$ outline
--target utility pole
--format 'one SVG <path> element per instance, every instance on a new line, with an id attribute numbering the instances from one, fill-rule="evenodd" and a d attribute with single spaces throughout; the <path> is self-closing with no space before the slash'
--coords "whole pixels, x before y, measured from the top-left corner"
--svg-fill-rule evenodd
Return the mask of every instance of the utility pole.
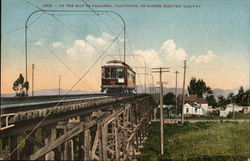
<path id="1" fill-rule="evenodd" d="M 231 104 L 233 107 L 233 120 L 235 120 L 235 107 L 232 101 L 232 97 L 231 99 Z"/>
<path id="2" fill-rule="evenodd" d="M 146 64 L 145 66 L 144 73 L 144 77 L 145 81 L 144 79 L 145 92 L 145 94 L 147 90 L 146 83 Z"/>
<path id="3" fill-rule="evenodd" d="M 34 66 L 36 65 L 32 64 L 32 96 L 34 96 Z"/>
<path id="4" fill-rule="evenodd" d="M 60 88 L 60 82 L 61 84 L 60 80 L 61 82 L 61 76 L 59 74 L 59 91 L 58 91 L 60 96 L 61 93 Z"/>
<path id="5" fill-rule="evenodd" d="M 162 67 L 158 68 L 151 68 L 156 71 L 151 71 L 154 73 L 160 73 L 160 129 L 161 145 L 161 155 L 165 154 L 164 153 L 164 125 L 163 110 L 163 89 L 162 74 L 164 72 L 169 72 L 169 71 L 165 69 L 169 69 L 168 67 L 164 68 L 160 68 Z"/>
<path id="6" fill-rule="evenodd" d="M 185 82 L 186 68 L 186 60 L 184 60 L 184 74 L 183 85 L 182 98 L 182 117 L 181 122 L 183 125 L 184 121 L 184 108 L 185 98 L 184 94 L 185 86 Z"/>
<path id="7" fill-rule="evenodd" d="M 177 113 L 178 110 L 177 107 L 177 100 L 178 102 L 177 97 L 177 74 L 180 72 L 176 71 L 175 70 L 176 78 L 176 86 L 175 91 L 176 101 L 175 99 L 176 103 L 175 101 L 176 114 L 175 118 L 177 118 L 178 111 Z"/>

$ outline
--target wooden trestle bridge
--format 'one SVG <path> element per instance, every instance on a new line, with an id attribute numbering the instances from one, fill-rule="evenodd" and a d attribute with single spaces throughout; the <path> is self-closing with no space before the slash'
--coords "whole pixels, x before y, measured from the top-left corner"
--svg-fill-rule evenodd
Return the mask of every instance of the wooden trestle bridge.
<path id="1" fill-rule="evenodd" d="M 33 103 L 25 104 L 26 99 L 21 100 L 2 99 L 1 112 L 1 159 L 20 160 L 24 159 L 35 160 L 136 160 L 136 156 L 139 152 L 143 141 L 147 135 L 147 128 L 154 116 L 154 110 L 157 106 L 156 95 L 139 94 L 130 96 L 116 97 L 100 96 L 84 97 L 84 100 L 79 96 L 72 98 L 67 97 L 66 101 L 58 103 L 51 101 L 47 102 L 43 100 L 49 100 L 56 99 L 56 97 L 36 97 L 32 98 Z M 20 104 L 12 103 L 16 101 Z M 28 135 L 27 139 L 23 139 Z"/>

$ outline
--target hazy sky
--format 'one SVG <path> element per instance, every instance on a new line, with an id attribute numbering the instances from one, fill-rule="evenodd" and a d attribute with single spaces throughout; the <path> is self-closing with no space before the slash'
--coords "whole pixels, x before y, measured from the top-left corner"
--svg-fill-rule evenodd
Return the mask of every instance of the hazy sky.
<path id="1" fill-rule="evenodd" d="M 168 87 L 175 87 L 175 76 L 174 71 L 179 70 L 178 87 L 182 86 L 183 76 L 183 59 L 187 60 L 187 84 L 192 76 L 203 79 L 211 88 L 236 88 L 249 85 L 250 37 L 250 2 L 246 0 L 235 1 L 231 0 L 169 0 L 162 1 L 154 0 L 134 0 L 100 0 L 85 0 L 91 5 L 93 10 L 83 6 L 84 2 L 79 0 L 2 0 L 2 14 L 1 69 L 1 93 L 11 93 L 13 83 L 21 72 L 25 75 L 24 25 L 28 16 L 39 8 L 47 10 L 87 11 L 89 12 L 37 12 L 32 15 L 27 23 L 28 43 L 28 79 L 31 83 L 31 66 L 35 63 L 35 90 L 41 89 L 58 88 L 58 78 L 61 74 L 61 88 L 70 89 L 86 71 L 89 71 L 84 78 L 74 89 L 100 91 L 101 72 L 100 66 L 110 59 L 122 59 L 124 47 L 123 23 L 119 17 L 113 13 L 92 12 L 106 10 L 115 12 L 122 16 L 126 24 L 126 55 L 135 54 L 135 57 L 127 56 L 127 63 L 133 67 L 144 67 L 144 56 L 148 68 L 157 67 L 170 67 L 170 72 L 164 74 L 164 81 L 168 82 Z M 145 71 L 141 68 L 136 68 L 137 75 L 137 84 L 144 84 L 144 77 L 141 73 Z M 94 63 L 110 45 L 104 56 L 89 70 Z M 179 8 L 169 8 L 169 5 L 179 5 Z M 186 5 L 195 5 L 195 8 L 184 8 Z M 104 7 L 98 7 L 92 5 L 112 5 Z M 154 74 L 154 80 L 158 81 L 158 75 Z M 152 5 L 161 5 L 161 8 L 152 7 Z M 147 83 L 152 83 L 149 75 Z M 128 7 L 122 5 L 138 5 Z M 73 5 L 72 8 L 66 5 Z M 147 7 L 142 7 L 143 3 Z M 163 8 L 164 4 L 168 7 Z"/>

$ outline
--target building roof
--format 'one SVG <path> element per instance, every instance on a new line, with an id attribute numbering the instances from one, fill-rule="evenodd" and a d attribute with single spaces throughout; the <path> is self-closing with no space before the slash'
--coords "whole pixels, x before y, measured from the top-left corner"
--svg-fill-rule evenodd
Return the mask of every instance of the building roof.
<path id="1" fill-rule="evenodd" d="M 200 104 L 208 104 L 207 101 L 202 98 L 197 97 L 197 95 L 188 95 L 190 96 L 185 96 L 185 103 L 188 103 L 193 106 L 193 105 Z M 183 97 L 179 95 L 178 98 L 178 105 L 182 105 L 182 100 L 183 102 L 182 98 Z"/>

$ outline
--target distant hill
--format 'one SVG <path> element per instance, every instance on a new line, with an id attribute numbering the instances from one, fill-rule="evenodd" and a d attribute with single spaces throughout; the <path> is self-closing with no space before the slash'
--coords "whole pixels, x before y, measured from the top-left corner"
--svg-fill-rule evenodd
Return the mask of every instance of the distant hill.
<path id="1" fill-rule="evenodd" d="M 227 97 L 229 93 L 234 93 L 236 95 L 238 93 L 238 89 L 241 87 L 237 88 L 229 89 L 218 89 L 220 88 L 212 89 L 212 90 L 214 94 L 215 98 L 218 98 L 218 96 L 223 95 L 221 96 Z M 175 88 L 164 88 L 163 92 L 164 94 L 164 95 L 170 92 L 171 92 L 175 94 Z M 137 93 L 144 93 L 145 90 L 143 86 L 138 86 L 137 89 Z M 182 94 L 182 88 L 177 88 L 177 91 L 178 95 Z M 150 91 L 150 89 L 148 86 L 146 89 L 147 93 L 151 92 Z M 245 91 L 249 89 L 246 85 L 244 88 L 243 86 L 244 90 Z M 157 93 L 159 93 L 159 87 L 157 87 L 156 90 Z M 185 94 L 188 94 L 188 92 L 189 91 L 185 90 Z M 151 89 L 152 94 L 153 93 L 153 89 Z"/>
<path id="2" fill-rule="evenodd" d="M 35 96 L 48 95 L 58 95 L 58 92 L 59 94 L 58 88 L 54 88 L 56 89 L 49 89 L 35 90 L 34 93 Z M 85 90 L 73 90 L 68 94 L 89 94 L 94 92 L 83 91 Z M 10 93 L 12 94 L 1 94 L 1 97 L 10 97 L 15 96 L 15 93 Z M 61 89 L 60 91 L 62 95 L 67 93 L 69 91 L 65 89 Z M 32 94 L 32 92 L 31 91 L 28 92 L 29 94 L 30 97 Z"/>
<path id="3" fill-rule="evenodd" d="M 164 95 L 170 92 L 174 93 L 175 95 L 175 88 L 163 88 L 163 93 Z M 145 90 L 144 86 L 137 86 L 137 93 L 144 93 L 145 91 Z M 177 95 L 182 94 L 182 88 L 177 88 L 177 92 L 179 94 Z M 158 87 L 155 88 L 156 93 L 159 93 L 160 92 L 160 88 Z M 147 87 L 146 90 L 147 93 L 150 93 L 150 87 Z M 152 86 L 151 91 L 153 94 L 154 92 L 154 90 Z M 187 94 L 187 90 L 185 90 L 185 94 Z"/>
<path id="4" fill-rule="evenodd" d="M 220 88 L 213 89 L 214 96 L 217 98 L 217 97 L 221 95 L 225 97 L 226 97 L 229 95 L 227 94 L 234 93 L 235 95 L 238 94 L 238 91 L 240 87 L 239 88 L 227 89 L 218 89 Z M 249 89 L 249 87 L 245 86 L 243 87 L 244 91 L 245 91 Z"/>
<path id="5" fill-rule="evenodd" d="M 233 92 L 231 93 L 237 94 L 239 88 L 227 89 L 223 89 L 215 88 L 217 89 L 212 89 L 215 97 L 216 98 L 221 95 L 225 97 L 227 97 L 229 93 Z M 56 89 L 49 89 L 35 90 L 34 92 L 35 96 L 42 95 L 58 95 L 58 88 L 54 88 Z M 90 94 L 94 92 L 92 92 L 82 90 L 73 90 L 68 94 Z M 170 92 L 171 92 L 175 94 L 175 88 L 164 88 L 163 92 L 164 94 L 164 95 Z M 143 86 L 137 86 L 137 93 L 144 93 L 145 90 Z M 10 93 L 12 94 L 1 94 L 1 97 L 10 97 L 15 96 L 15 93 Z M 151 93 L 154 93 L 154 89 L 149 87 L 147 87 L 146 90 L 147 94 L 148 92 L 149 94 L 151 89 Z M 66 89 L 61 89 L 61 93 L 62 95 L 67 93 L 68 90 Z M 177 88 L 177 91 L 178 95 L 182 94 L 182 88 Z M 155 92 L 158 93 L 159 93 L 159 87 L 157 87 L 156 89 L 155 87 Z M 245 91 L 250 88 L 244 87 L 244 89 Z M 188 94 L 188 92 L 189 91 L 185 90 L 185 94 Z M 29 95 L 31 96 L 31 91 L 29 91 Z M 98 92 L 100 91 L 96 92 L 94 93 L 100 93 Z"/>

